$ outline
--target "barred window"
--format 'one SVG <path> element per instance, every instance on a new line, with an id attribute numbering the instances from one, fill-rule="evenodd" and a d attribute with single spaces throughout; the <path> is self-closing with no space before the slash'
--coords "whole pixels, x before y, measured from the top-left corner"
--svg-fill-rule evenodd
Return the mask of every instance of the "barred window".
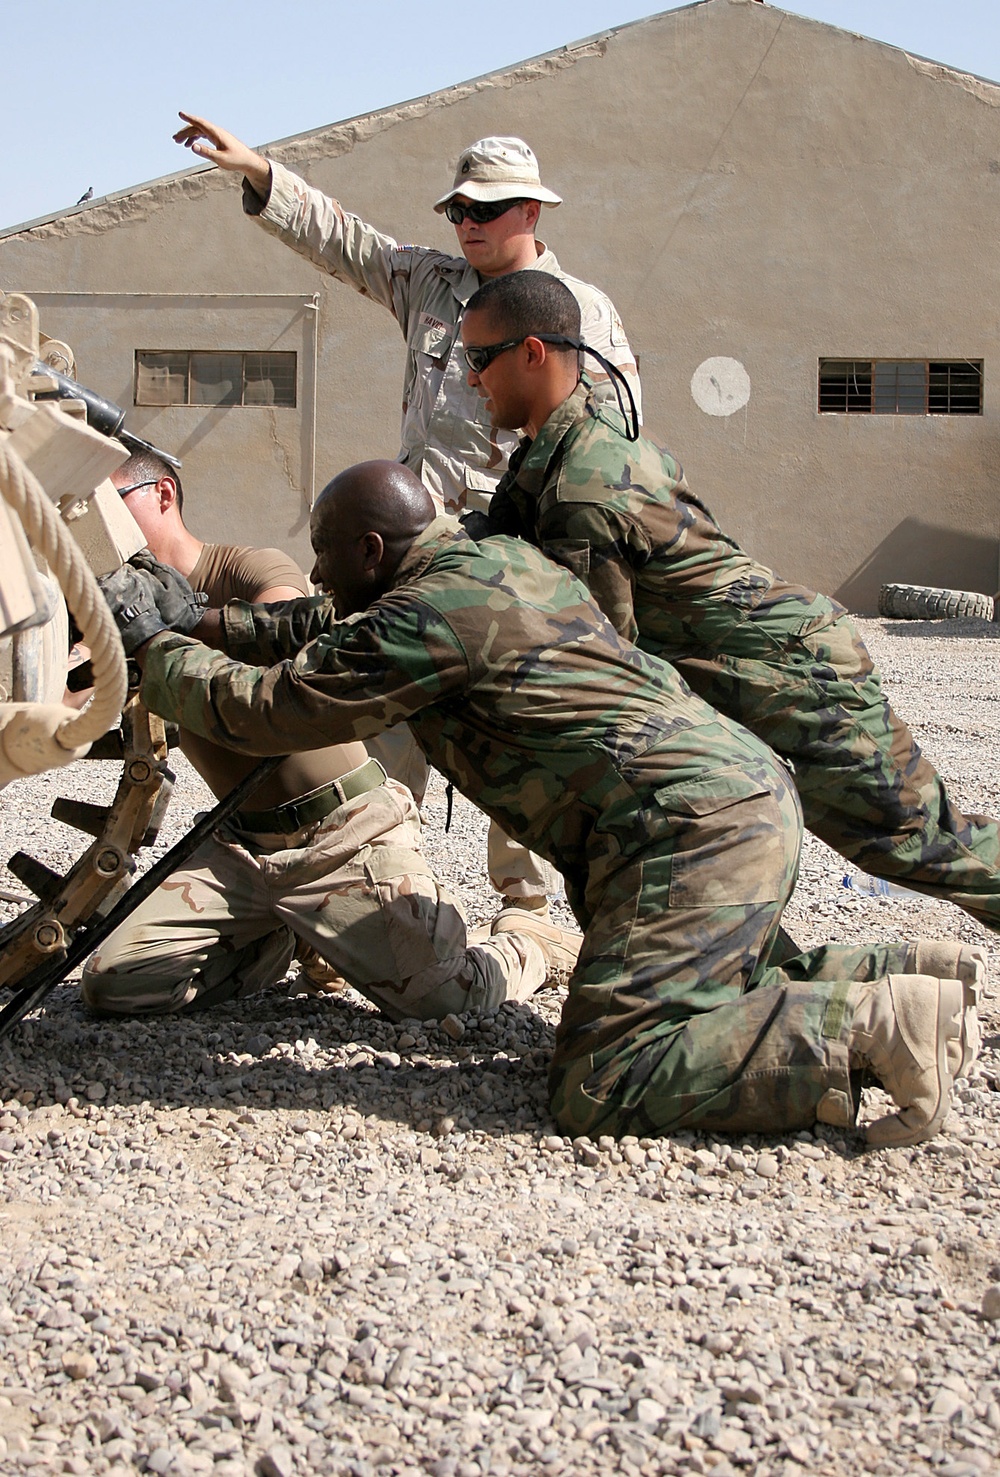
<path id="1" fill-rule="evenodd" d="M 134 402 L 137 406 L 271 406 L 294 407 L 296 403 L 296 354 L 292 352 L 222 351 L 136 351 Z"/>
<path id="2" fill-rule="evenodd" d="M 870 412 L 872 396 L 872 365 L 870 361 L 821 360 L 819 375 L 819 411 L 824 412 Z"/>
<path id="3" fill-rule="evenodd" d="M 982 415 L 983 361 L 909 361 L 820 359 L 819 364 L 818 408 L 821 413 L 842 413 L 917 415 Z"/>

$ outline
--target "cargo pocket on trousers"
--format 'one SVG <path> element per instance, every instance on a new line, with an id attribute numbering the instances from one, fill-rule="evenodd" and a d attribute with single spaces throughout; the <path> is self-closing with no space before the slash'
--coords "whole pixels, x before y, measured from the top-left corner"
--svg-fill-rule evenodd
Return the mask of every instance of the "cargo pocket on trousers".
<path id="1" fill-rule="evenodd" d="M 687 781 L 658 789 L 654 796 L 670 822 L 673 835 L 673 852 L 669 906 L 701 909 L 773 902 L 781 895 L 786 865 L 785 833 L 778 805 L 769 787 L 760 778 L 734 767 L 712 771 L 695 782 Z"/>
<path id="2" fill-rule="evenodd" d="M 385 928 L 401 979 L 407 979 L 465 950 L 466 923 L 454 903 L 441 895 L 433 870 L 424 856 L 407 848 L 389 845 L 373 847 L 359 857 L 380 904 Z"/>

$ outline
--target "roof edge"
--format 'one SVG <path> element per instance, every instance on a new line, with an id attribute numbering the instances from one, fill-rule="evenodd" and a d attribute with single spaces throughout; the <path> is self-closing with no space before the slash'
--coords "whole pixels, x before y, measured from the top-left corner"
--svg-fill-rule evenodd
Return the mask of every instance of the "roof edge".
<path id="1" fill-rule="evenodd" d="M 276 151 L 290 150 L 337 131 L 356 129 L 407 110 L 424 108 L 438 100 L 446 100 L 452 95 L 478 89 L 500 78 L 529 80 L 548 64 L 570 65 L 595 54 L 612 38 L 619 34 L 682 12 L 702 8 L 719 0 L 690 0 L 687 4 L 606 29 L 551 50 L 409 99 L 405 99 L 367 112 L 254 146 L 260 152 L 274 154 L 282 162 Z M 216 165 L 205 163 L 97 197 L 85 203 L 60 210 L 0 230 L 0 241 L 49 225 L 82 217 L 96 209 L 215 171 Z"/>
<path id="2" fill-rule="evenodd" d="M 690 0 L 685 4 L 609 28 L 554 49 L 431 92 L 256 146 L 281 161 L 282 153 L 306 152 L 309 143 L 338 134 L 354 142 L 372 131 L 377 121 L 404 117 L 441 101 L 454 100 L 503 78 L 513 82 L 534 80 L 542 71 L 569 65 L 601 52 L 606 43 L 618 35 L 676 15 L 713 5 L 746 4 L 748 0 Z M 767 9 L 800 22 L 843 34 L 898 54 L 928 79 L 960 86 L 972 96 L 990 106 L 1000 106 L 1000 82 L 909 51 L 904 47 L 766 2 Z M 116 203 L 216 172 L 216 165 L 204 163 L 119 190 L 71 207 L 0 229 L 0 242 L 60 222 L 66 222 Z M 983 88 L 996 90 L 997 97 L 984 96 Z"/>

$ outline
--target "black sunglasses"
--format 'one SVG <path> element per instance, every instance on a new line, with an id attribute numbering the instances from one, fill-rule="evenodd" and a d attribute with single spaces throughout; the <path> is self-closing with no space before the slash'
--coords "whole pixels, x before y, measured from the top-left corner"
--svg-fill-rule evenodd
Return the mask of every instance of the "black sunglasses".
<path id="1" fill-rule="evenodd" d="M 445 215 L 452 224 L 460 226 L 467 218 L 476 224 L 486 224 L 497 219 L 515 206 L 523 203 L 522 199 L 509 199 L 491 203 L 473 201 L 467 204 L 452 200 L 445 208 Z"/>
<path id="2" fill-rule="evenodd" d="M 149 479 L 117 489 L 119 493 L 120 497 L 124 497 L 134 491 L 152 485 L 156 485 L 160 478 Z"/>
<path id="3" fill-rule="evenodd" d="M 559 345 L 579 350 L 582 346 L 580 342 L 562 335 L 539 333 L 531 333 L 515 340 L 505 341 L 491 345 L 473 346 L 464 349 L 465 361 L 470 370 L 480 376 L 494 359 L 504 352 L 523 343 L 527 337 L 535 338 L 544 343 Z"/>

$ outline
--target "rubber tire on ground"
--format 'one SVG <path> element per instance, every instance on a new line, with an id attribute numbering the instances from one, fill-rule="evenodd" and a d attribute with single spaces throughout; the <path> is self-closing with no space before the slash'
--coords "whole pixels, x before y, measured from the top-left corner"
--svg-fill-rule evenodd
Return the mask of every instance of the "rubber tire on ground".
<path id="1" fill-rule="evenodd" d="M 994 620 L 994 598 L 978 592 L 968 592 L 915 585 L 888 583 L 881 587 L 878 602 L 879 615 L 900 619 L 940 619 L 970 617 Z"/>

